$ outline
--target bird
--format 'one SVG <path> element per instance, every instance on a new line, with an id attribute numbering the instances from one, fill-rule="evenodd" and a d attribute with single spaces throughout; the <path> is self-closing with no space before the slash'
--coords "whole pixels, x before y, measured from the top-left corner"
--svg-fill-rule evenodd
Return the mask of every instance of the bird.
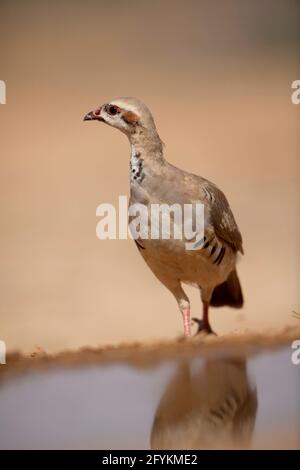
<path id="1" fill-rule="evenodd" d="M 243 305 L 243 295 L 236 267 L 239 253 L 243 254 L 242 237 L 229 204 L 223 192 L 213 183 L 204 178 L 178 168 L 165 159 L 165 147 L 158 133 L 153 116 L 147 106 L 135 97 L 121 97 L 98 106 L 84 116 L 84 121 L 100 121 L 119 130 L 127 136 L 131 147 L 130 158 L 130 196 L 129 205 L 142 204 L 150 209 L 153 204 L 183 205 L 199 203 L 204 205 L 204 236 L 201 241 L 200 249 L 186 250 L 185 239 L 144 238 L 139 238 L 134 240 L 141 255 L 157 279 L 172 293 L 176 300 L 183 319 L 183 332 L 185 337 L 191 337 L 191 318 L 190 301 L 183 289 L 184 284 L 191 284 L 199 289 L 203 306 L 202 310 L 201 331 L 208 334 L 214 333 L 209 320 L 209 306 L 219 307 L 224 305 L 240 309 Z"/>
<path id="2" fill-rule="evenodd" d="M 224 357 L 205 359 L 201 361 L 197 357 L 193 360 L 189 359 L 181 360 L 177 366 L 174 375 L 167 386 L 158 405 L 153 422 L 150 439 L 151 450 L 171 449 L 209 449 L 248 448 L 251 444 L 256 418 L 258 403 L 256 387 L 250 381 L 247 371 L 247 360 L 242 357 L 229 357 Z"/>

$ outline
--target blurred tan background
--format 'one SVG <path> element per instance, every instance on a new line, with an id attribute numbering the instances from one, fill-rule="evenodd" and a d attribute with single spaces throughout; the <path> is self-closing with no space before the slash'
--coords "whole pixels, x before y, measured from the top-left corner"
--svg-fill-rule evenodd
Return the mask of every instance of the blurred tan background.
<path id="1" fill-rule="evenodd" d="M 291 104 L 291 82 L 300 78 L 300 4 L 297 0 L 199 1 L 77 0 L 0 0 L 0 79 L 6 80 L 8 104 L 0 106 L 1 198 L 0 338 L 6 341 L 8 349 L 32 350 L 37 344 L 47 351 L 139 339 L 173 337 L 182 331 L 181 318 L 172 295 L 154 278 L 131 241 L 99 241 L 96 237 L 96 206 L 102 202 L 117 202 L 119 195 L 128 194 L 129 145 L 124 136 L 107 126 L 82 121 L 84 114 L 100 104 L 118 96 L 138 96 L 152 109 L 161 137 L 166 145 L 166 158 L 176 165 L 214 181 L 227 195 L 243 235 L 245 254 L 238 267 L 246 301 L 244 310 L 214 309 L 211 315 L 213 327 L 220 333 L 233 330 L 270 328 L 293 324 L 292 311 L 299 311 L 299 234 L 299 131 L 300 107 Z M 194 315 L 202 315 L 198 291 L 188 288 Z"/>

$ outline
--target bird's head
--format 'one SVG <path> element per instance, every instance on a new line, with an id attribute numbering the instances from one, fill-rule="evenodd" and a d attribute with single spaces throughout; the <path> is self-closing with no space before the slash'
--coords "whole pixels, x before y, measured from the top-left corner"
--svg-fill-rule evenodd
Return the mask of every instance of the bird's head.
<path id="1" fill-rule="evenodd" d="M 121 98 L 115 99 L 98 107 L 94 110 L 85 115 L 84 120 L 88 121 L 95 120 L 104 122 L 111 126 L 120 130 L 129 137 L 134 134 L 139 130 L 145 129 L 150 131 L 155 130 L 155 126 L 153 118 L 148 108 L 138 99 L 126 97 L 127 98 Z"/>

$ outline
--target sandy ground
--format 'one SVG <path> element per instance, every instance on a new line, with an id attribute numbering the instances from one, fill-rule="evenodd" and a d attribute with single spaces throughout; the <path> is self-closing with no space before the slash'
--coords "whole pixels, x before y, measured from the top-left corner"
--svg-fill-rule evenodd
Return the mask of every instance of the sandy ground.
<path id="1" fill-rule="evenodd" d="M 300 339 L 300 326 L 256 332 L 238 332 L 221 336 L 199 334 L 187 340 L 182 336 L 175 340 L 163 341 L 124 343 L 117 345 L 109 345 L 97 348 L 87 347 L 74 351 L 64 351 L 54 354 L 47 354 L 42 347 L 36 347 L 28 356 L 18 352 L 14 352 L 7 355 L 7 365 L 0 367 L 0 377 L 2 378 L 26 371 L 33 370 L 41 370 L 52 366 L 65 367 L 86 367 L 92 364 L 105 365 L 112 365 L 116 363 L 126 363 L 137 368 L 148 368 L 166 360 L 181 359 L 185 357 L 192 357 L 200 355 L 206 357 L 221 353 L 223 355 L 230 355 L 238 357 L 246 357 L 264 351 L 273 351 L 285 345 L 290 345 L 292 341 Z"/>

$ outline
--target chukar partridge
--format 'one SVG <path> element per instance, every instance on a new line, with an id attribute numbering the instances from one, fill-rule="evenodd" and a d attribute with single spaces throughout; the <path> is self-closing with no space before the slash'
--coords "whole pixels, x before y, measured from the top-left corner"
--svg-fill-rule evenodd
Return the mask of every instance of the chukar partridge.
<path id="1" fill-rule="evenodd" d="M 256 389 L 251 383 L 248 377 L 246 360 L 242 358 L 230 358 L 208 359 L 202 364 L 185 361 L 178 365 L 175 375 L 168 385 L 161 399 L 154 418 L 151 435 L 151 449 L 195 449 L 246 448 L 250 446 L 256 419 L 257 407 L 257 394 Z"/>
<path id="2" fill-rule="evenodd" d="M 201 329 L 207 332 L 212 332 L 208 316 L 209 305 L 216 306 L 226 305 L 237 308 L 243 306 L 243 297 L 236 269 L 237 251 L 243 252 L 241 235 L 227 200 L 222 191 L 214 184 L 203 178 L 177 168 L 168 162 L 164 156 L 162 142 L 158 134 L 151 112 L 141 101 L 135 98 L 119 98 L 107 103 L 88 113 L 83 119 L 101 121 L 120 130 L 128 137 L 131 147 L 130 170 L 130 205 L 138 203 L 150 208 L 152 204 L 182 205 L 200 203 L 204 205 L 205 223 L 201 249 L 187 251 L 184 239 L 145 239 L 135 240 L 140 253 L 157 278 L 166 286 L 175 297 L 182 315 L 185 335 L 191 336 L 190 317 L 190 305 L 189 300 L 182 287 L 183 282 L 199 286 L 203 305 L 203 314 Z"/>

